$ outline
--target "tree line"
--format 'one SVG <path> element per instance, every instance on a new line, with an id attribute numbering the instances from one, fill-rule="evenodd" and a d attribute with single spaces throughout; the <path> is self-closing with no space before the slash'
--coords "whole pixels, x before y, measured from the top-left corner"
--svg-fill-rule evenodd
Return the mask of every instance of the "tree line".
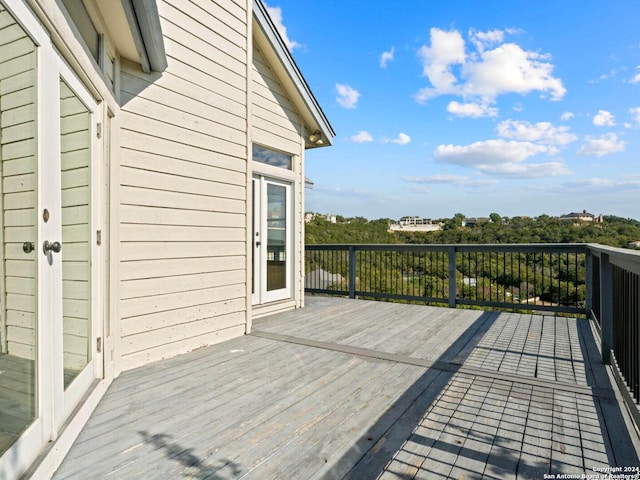
<path id="1" fill-rule="evenodd" d="M 349 218 L 337 217 L 334 224 L 318 216 L 306 225 L 306 244 L 495 244 L 518 243 L 596 243 L 625 248 L 630 242 L 640 240 L 640 221 L 607 215 L 601 223 L 590 222 L 572 223 L 545 215 L 535 218 L 518 217 L 506 218 L 493 213 L 488 221 L 477 223 L 473 226 L 463 227 L 464 214 L 457 214 L 450 219 L 439 220 L 443 230 L 430 232 L 389 231 L 391 219 L 368 220 L 362 217 Z M 583 254 L 570 255 L 559 254 L 487 253 L 465 255 L 457 254 L 456 295 L 461 299 L 519 303 L 533 301 L 566 306 L 583 306 L 585 301 L 585 259 Z M 448 298 L 448 266 L 445 254 L 390 252 L 361 253 L 358 262 L 361 266 L 356 273 L 357 291 L 419 297 Z M 348 274 L 347 252 L 325 259 L 317 252 L 307 252 L 307 272 L 320 268 L 333 273 L 338 273 L 346 279 Z M 335 285 L 334 288 L 342 289 L 346 285 Z"/>
<path id="2" fill-rule="evenodd" d="M 493 244 L 516 243 L 597 243 L 610 246 L 626 248 L 630 242 L 640 241 L 640 222 L 633 219 L 614 216 L 604 216 L 603 223 L 589 222 L 568 222 L 546 215 L 535 217 L 503 217 L 496 213 L 490 214 L 491 221 L 477 223 L 473 226 L 462 226 L 465 215 L 458 213 L 451 218 L 440 219 L 433 221 L 442 225 L 442 230 L 430 232 L 389 231 L 389 227 L 393 220 L 386 218 L 371 220 L 361 217 L 346 217 L 336 216 L 336 223 L 329 222 L 319 215 L 306 225 L 305 240 L 307 244 L 357 243 L 410 244 Z"/>

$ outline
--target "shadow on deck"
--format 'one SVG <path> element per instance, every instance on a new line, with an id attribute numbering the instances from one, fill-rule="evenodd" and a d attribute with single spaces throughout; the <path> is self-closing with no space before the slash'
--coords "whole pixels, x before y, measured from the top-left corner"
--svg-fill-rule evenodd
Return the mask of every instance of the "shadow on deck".
<path id="1" fill-rule="evenodd" d="M 306 308 L 254 321 L 254 334 L 124 373 L 116 379 L 54 478 L 85 478 L 89 468 L 96 478 L 180 478 L 213 479 L 244 478 L 390 479 L 439 478 L 543 478 L 544 473 L 592 474 L 598 468 L 638 466 L 637 439 L 603 366 L 588 321 L 546 316 L 473 311 L 309 296 Z"/>

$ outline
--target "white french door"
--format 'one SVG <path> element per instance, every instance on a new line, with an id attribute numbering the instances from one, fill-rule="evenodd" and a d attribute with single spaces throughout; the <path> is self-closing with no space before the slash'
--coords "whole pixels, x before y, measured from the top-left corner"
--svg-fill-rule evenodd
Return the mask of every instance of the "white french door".
<path id="1" fill-rule="evenodd" d="M 99 312 L 98 251 L 92 234 L 100 223 L 97 198 L 98 150 L 96 131 L 97 103 L 55 50 L 47 34 L 22 2 L 4 3 L 0 0 L 0 225 L 0 478 L 15 478 L 24 470 L 47 442 L 57 437 L 64 423 L 102 371 L 102 358 L 96 351 L 96 341 L 102 325 Z"/>
<path id="2" fill-rule="evenodd" d="M 254 305 L 292 298 L 292 219 L 291 184 L 261 176 L 254 176 L 253 181 L 253 272 L 252 299 Z"/>
<path id="3" fill-rule="evenodd" d="M 52 225 L 61 243 L 60 251 L 51 255 L 58 260 L 52 281 L 56 287 L 52 302 L 52 318 L 58 319 L 54 323 L 54 374 L 55 382 L 54 424 L 60 426 L 77 405 L 101 370 L 101 362 L 97 362 L 96 341 L 100 327 L 98 266 L 102 264 L 98 258 L 99 251 L 93 238 L 99 218 L 97 207 L 101 202 L 96 199 L 96 186 L 100 184 L 97 179 L 100 169 L 97 163 L 98 144 L 96 130 L 97 104 L 79 80 L 61 59 L 59 61 L 58 106 L 60 153 L 52 176 L 57 179 L 51 200 L 60 218 Z M 55 182 L 45 182 L 51 188 Z"/>

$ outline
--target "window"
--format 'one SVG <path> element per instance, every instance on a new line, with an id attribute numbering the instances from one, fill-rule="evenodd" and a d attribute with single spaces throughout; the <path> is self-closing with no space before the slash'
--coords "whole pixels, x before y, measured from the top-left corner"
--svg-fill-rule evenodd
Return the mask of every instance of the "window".
<path id="1" fill-rule="evenodd" d="M 292 169 L 292 156 L 279 152 L 254 144 L 253 143 L 252 152 L 253 160 L 259 162 L 278 167 L 290 170 Z"/>
<path id="2" fill-rule="evenodd" d="M 61 0 L 75 25 L 96 62 L 100 63 L 99 57 L 100 49 L 100 36 L 85 7 L 81 0 Z"/>

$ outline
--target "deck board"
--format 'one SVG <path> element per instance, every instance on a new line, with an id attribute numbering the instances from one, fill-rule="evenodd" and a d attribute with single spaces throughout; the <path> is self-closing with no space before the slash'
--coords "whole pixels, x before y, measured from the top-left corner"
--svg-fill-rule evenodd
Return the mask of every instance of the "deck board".
<path id="1" fill-rule="evenodd" d="M 594 466 L 637 465 L 636 438 L 628 433 L 625 412 L 620 408 L 587 321 L 538 315 L 485 312 L 310 296 L 304 309 L 277 314 L 253 321 L 256 333 L 123 373 L 112 385 L 53 478 L 58 479 L 85 479 L 88 467 L 96 478 L 123 478 L 278 479 L 285 478 L 333 479 L 540 478 L 546 473 L 589 473 Z"/>
<path id="2" fill-rule="evenodd" d="M 34 369 L 32 360 L 25 359 L 12 355 L 0 354 L 0 452 L 4 451 L 19 438 L 20 434 L 26 429 L 33 419 L 34 406 L 35 398 L 33 384 Z"/>

